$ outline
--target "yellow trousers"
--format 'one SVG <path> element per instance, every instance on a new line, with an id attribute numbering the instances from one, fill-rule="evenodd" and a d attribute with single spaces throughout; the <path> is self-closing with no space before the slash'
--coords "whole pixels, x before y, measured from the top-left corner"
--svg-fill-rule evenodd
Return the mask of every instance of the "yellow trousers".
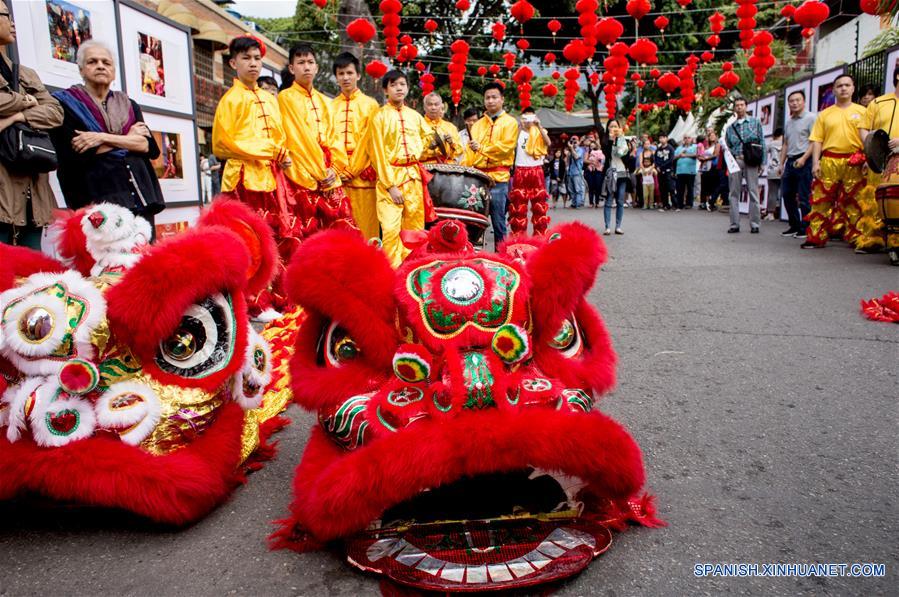
<path id="1" fill-rule="evenodd" d="M 424 222 L 423 188 L 421 182 L 418 178 L 410 179 L 398 187 L 404 197 L 404 203 L 400 205 L 395 204 L 386 189 L 379 185 L 377 189 L 377 219 L 380 224 L 383 249 L 394 268 L 398 267 L 410 252 L 402 243 L 400 236 L 400 230 L 424 230 Z"/>
<path id="2" fill-rule="evenodd" d="M 884 248 L 885 236 L 887 247 L 892 248 L 899 247 L 899 233 L 893 233 L 885 235 L 881 214 L 875 198 L 875 191 L 882 181 L 881 175 L 869 170 L 867 184 L 858 197 L 861 213 L 857 226 L 860 236 L 856 239 L 855 246 L 860 249 L 871 250 L 878 250 Z"/>
<path id="3" fill-rule="evenodd" d="M 376 206 L 377 198 L 377 194 L 374 187 L 351 186 L 352 182 L 344 187 L 350 200 L 352 210 L 354 219 L 362 234 L 364 239 L 379 238 L 379 226 Z"/>
<path id="4" fill-rule="evenodd" d="M 853 240 L 859 235 L 856 226 L 861 213 L 857 199 L 865 182 L 861 166 L 850 166 L 848 158 L 838 158 L 825 156 L 820 159 L 821 176 L 813 183 L 810 211 L 807 217 L 809 224 L 807 231 L 807 241 L 824 246 L 830 236 L 842 232 L 847 243 Z M 846 212 L 848 222 L 844 230 L 841 222 L 834 220 L 834 216 L 841 209 Z"/>

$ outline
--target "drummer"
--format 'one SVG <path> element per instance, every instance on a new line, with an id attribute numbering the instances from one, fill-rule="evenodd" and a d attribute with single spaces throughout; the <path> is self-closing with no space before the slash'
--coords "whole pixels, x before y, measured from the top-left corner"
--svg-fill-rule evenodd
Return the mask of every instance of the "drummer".
<path id="1" fill-rule="evenodd" d="M 464 151 L 463 146 L 458 129 L 450 122 L 443 118 L 446 106 L 441 96 L 437 92 L 433 92 L 424 97 L 426 144 L 420 160 L 423 164 L 444 163 L 452 163 L 457 161 Z"/>
<path id="2" fill-rule="evenodd" d="M 874 196 L 874 190 L 880 183 L 898 184 L 899 178 L 896 173 L 899 168 L 899 85 L 895 92 L 880 96 L 868 104 L 863 122 L 860 126 L 860 132 L 863 142 L 869 133 L 878 129 L 886 132 L 889 137 L 889 150 L 893 151 L 884 174 L 888 181 L 883 180 L 881 176 L 869 170 L 869 184 L 859 198 L 863 214 L 858 224 L 860 236 L 856 244 L 858 252 L 875 252 L 883 248 L 883 223 Z M 887 242 L 891 264 L 899 266 L 899 234 L 892 233 L 888 235 Z M 899 83 L 899 66 L 893 72 L 894 85 Z"/>
<path id="3" fill-rule="evenodd" d="M 518 139 L 518 121 L 504 111 L 504 89 L 498 82 L 490 82 L 484 88 L 484 104 L 486 112 L 471 128 L 472 139 L 466 152 L 465 164 L 477 168 L 489 176 L 494 182 L 491 192 L 491 216 L 495 245 L 498 246 L 506 236 L 506 215 L 511 167 L 514 163 L 516 146 Z"/>

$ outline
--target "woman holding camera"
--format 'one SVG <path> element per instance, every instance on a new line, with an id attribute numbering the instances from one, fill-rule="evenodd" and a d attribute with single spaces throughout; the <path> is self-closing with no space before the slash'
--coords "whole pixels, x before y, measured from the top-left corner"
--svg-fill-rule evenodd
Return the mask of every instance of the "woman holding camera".
<path id="1" fill-rule="evenodd" d="M 34 174 L 12 173 L 5 164 L 0 164 L 0 243 L 17 244 L 39 249 L 42 227 L 50 223 L 56 202 L 46 173 Z M 60 125 L 63 120 L 63 112 L 59 103 L 49 94 L 35 71 L 23 66 L 18 66 L 18 78 L 14 74 L 15 65 L 11 64 L 4 53 L 0 51 L 0 133 L 17 123 L 22 123 L 38 130 L 48 130 Z M 17 35 L 6 1 L 0 0 L 0 45 L 5 46 L 13 42 Z"/>
<path id="2" fill-rule="evenodd" d="M 624 234 L 621 226 L 623 218 L 625 197 L 629 180 L 629 172 L 624 161 L 630 153 L 630 148 L 623 134 L 622 128 L 619 122 L 614 119 L 608 122 L 602 145 L 606 166 L 604 177 L 604 192 L 605 200 L 604 209 L 605 235 L 611 235 L 611 212 L 613 199 L 616 205 L 615 234 L 620 235 Z"/>

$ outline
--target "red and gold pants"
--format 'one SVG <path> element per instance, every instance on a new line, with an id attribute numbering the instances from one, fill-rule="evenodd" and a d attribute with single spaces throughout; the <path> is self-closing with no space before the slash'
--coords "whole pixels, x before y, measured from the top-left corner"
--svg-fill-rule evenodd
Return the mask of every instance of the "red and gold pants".
<path id="1" fill-rule="evenodd" d="M 859 235 L 857 224 L 861 214 L 858 198 L 865 184 L 862 166 L 850 165 L 849 155 L 835 154 L 828 155 L 826 151 L 820 160 L 821 176 L 813 183 L 810 212 L 805 218 L 809 224 L 807 230 L 807 241 L 823 246 L 829 238 L 841 235 L 848 242 L 853 242 Z"/>
<path id="2" fill-rule="evenodd" d="M 509 194 L 509 225 L 511 233 L 527 233 L 527 216 L 529 203 L 531 208 L 531 218 L 534 235 L 545 234 L 550 221 L 548 214 L 548 194 L 545 187 L 545 177 L 541 165 L 531 167 L 516 167 L 511 183 L 511 190 Z"/>

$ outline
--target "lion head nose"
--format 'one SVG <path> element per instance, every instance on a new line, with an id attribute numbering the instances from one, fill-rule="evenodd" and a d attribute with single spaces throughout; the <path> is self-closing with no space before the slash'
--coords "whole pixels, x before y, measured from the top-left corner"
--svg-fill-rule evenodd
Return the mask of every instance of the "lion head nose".
<path id="1" fill-rule="evenodd" d="M 531 341 L 528 332 L 522 327 L 513 323 L 508 323 L 499 327 L 492 337 L 491 347 L 493 351 L 501 360 L 507 364 L 521 363 L 530 357 L 532 353 L 531 346 Z"/>

